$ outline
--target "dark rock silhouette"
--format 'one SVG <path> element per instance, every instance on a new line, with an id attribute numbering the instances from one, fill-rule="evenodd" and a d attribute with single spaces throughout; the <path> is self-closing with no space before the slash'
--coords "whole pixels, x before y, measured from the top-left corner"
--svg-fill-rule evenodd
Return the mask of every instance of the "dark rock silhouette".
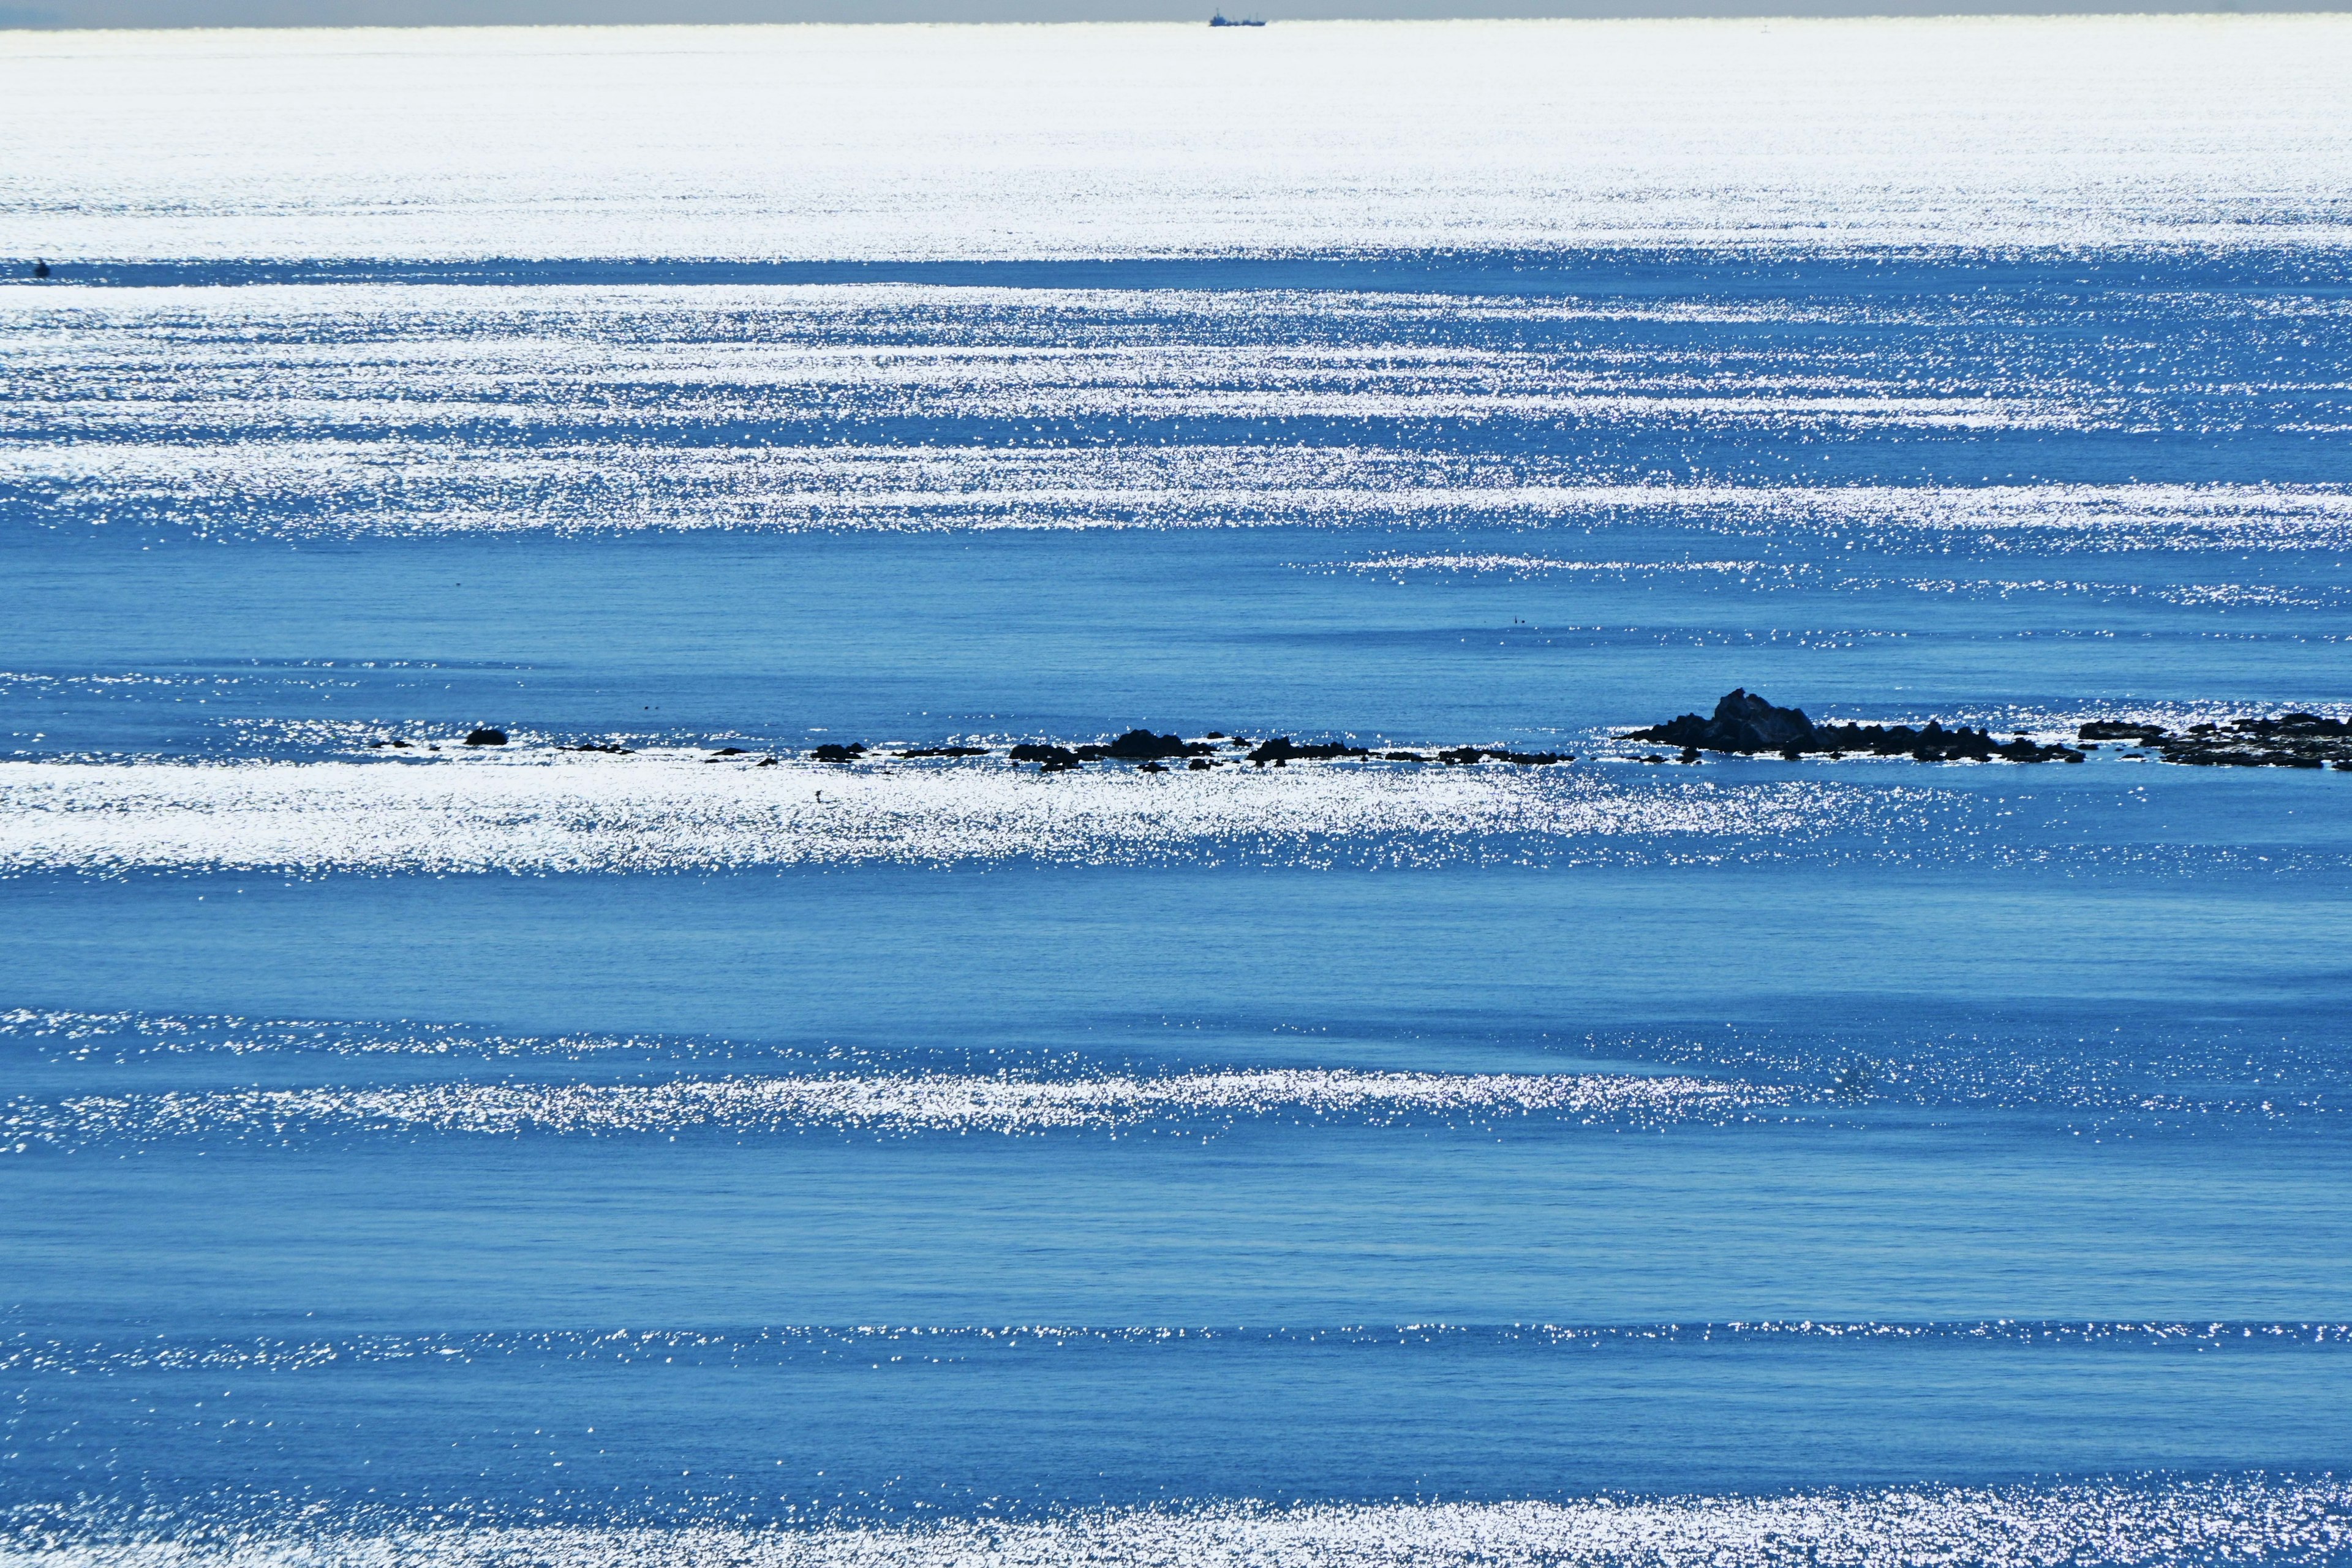
<path id="1" fill-rule="evenodd" d="M 1791 762 L 1809 754 L 1906 756 L 1923 762 L 2000 760 L 2019 763 L 2082 762 L 2084 752 L 2061 745 L 2042 746 L 2021 735 L 2004 744 L 1995 742 L 1986 729 L 1947 728 L 1934 719 L 1916 730 L 1910 726 L 1815 725 L 1800 708 L 1780 708 L 1743 689 L 1735 689 L 1719 700 L 1712 719 L 1687 713 L 1667 723 L 1626 732 L 1622 739 L 1675 745 L 1688 752 L 1709 751 L 1747 756 L 1770 751 Z"/>
<path id="2" fill-rule="evenodd" d="M 1751 755 L 1770 750 L 1791 761 L 1810 754 L 1906 756 L 1920 762 L 1983 761 L 2082 763 L 2088 749 L 2116 742 L 2145 748 L 2164 763 L 2207 766 L 2334 767 L 2352 773 L 2352 721 L 2298 710 L 2270 717 L 2192 724 L 2178 734 L 2162 726 L 2133 721 L 2090 721 L 2077 727 L 2077 746 L 2039 743 L 2021 734 L 2000 743 L 1984 729 L 1948 728 L 1933 719 L 1923 726 L 1814 725 L 1799 708 L 1779 708 L 1744 690 L 1735 690 L 1721 700 L 1712 719 L 1687 713 L 1668 723 L 1627 732 L 1622 739 L 1680 744 L 1687 753 L 1702 750 Z"/>
<path id="3" fill-rule="evenodd" d="M 1147 729 L 1135 729 L 1122 734 L 1106 746 L 1078 748 L 1082 758 L 1091 753 L 1112 760 L 1143 762 L 1211 755 L 1214 748 L 1206 742 L 1188 743 L 1175 734 L 1157 735 Z"/>
<path id="4" fill-rule="evenodd" d="M 2162 761 L 2189 765 L 2238 766 L 2329 767 L 2352 773 L 2352 721 L 2297 710 L 2271 718 L 2231 720 L 2227 724 L 2199 723 L 2179 736 L 2154 725 L 2129 725 L 2135 742 L 2151 749 Z M 2120 725 L 2084 724 L 2079 732 L 2088 740 L 2092 731 L 2127 728 Z"/>
<path id="5" fill-rule="evenodd" d="M 1367 748 L 1349 746 L 1343 742 L 1328 742 L 1299 746 L 1286 737 L 1277 737 L 1264 742 L 1249 753 L 1248 761 L 1261 767 L 1270 763 L 1281 765 L 1291 760 L 1328 760 L 1346 757 L 1360 758 L 1370 755 Z"/>
<path id="6" fill-rule="evenodd" d="M 1047 773 L 1074 769 L 1079 765 L 1081 759 L 1078 752 L 1069 748 L 1049 743 L 1023 743 L 1011 748 L 1010 758 L 1014 763 L 1037 763 Z"/>
<path id="7" fill-rule="evenodd" d="M 1625 738 L 1726 752 L 1750 753 L 1802 746 L 1814 736 L 1814 726 L 1801 709 L 1778 707 L 1739 688 L 1721 698 L 1710 720 L 1691 712 L 1665 724 L 1631 732 Z"/>
<path id="8" fill-rule="evenodd" d="M 51 275 L 51 270 L 45 259 L 37 259 L 31 274 L 37 279 L 48 279 Z"/>
<path id="9" fill-rule="evenodd" d="M 2134 748 L 2131 756 L 2188 765 L 2279 767 L 2352 773 L 2352 721 L 2296 709 L 2272 716 L 2192 724 L 2179 731 L 2138 721 L 2095 720 L 2080 724 L 2075 743 L 2041 744 L 2022 733 L 2000 742 L 1985 728 L 1947 727 L 1937 719 L 1917 726 L 1814 723 L 1801 709 L 1780 707 L 1741 688 L 1724 696 L 1709 717 L 1688 712 L 1668 722 L 1621 733 L 1622 740 L 1675 748 L 1676 758 L 1653 752 L 1623 760 L 1697 763 L 1705 752 L 1744 755 L 1907 758 L 1922 763 L 1956 761 L 2077 763 L 2105 743 Z M 1069 745 L 1036 741 L 1009 747 L 1010 760 L 1056 773 L 1098 761 L 1129 763 L 1157 773 L 1181 760 L 1189 771 L 1206 771 L 1243 759 L 1259 767 L 1372 758 L 1389 762 L 1469 766 L 1492 762 L 1528 767 L 1573 763 L 1575 755 L 1473 745 L 1379 752 L 1337 741 L 1301 744 L 1286 734 L 1260 742 L 1221 733 L 1196 742 L 1137 727 L 1108 742 Z M 887 755 L 904 759 L 965 759 L 1001 754 L 983 744 L 910 747 Z M 819 744 L 809 755 L 822 763 L 847 763 L 882 755 L 861 742 Z M 486 725 L 468 731 L 462 743 L 469 747 L 507 745 L 508 732 Z M 565 745 L 560 750 L 629 755 L 632 749 L 614 741 Z M 412 749 L 408 740 L 388 736 L 368 742 L 374 749 Z M 711 752 L 709 762 L 749 755 L 744 747 L 726 746 Z M 756 765 L 776 765 L 772 755 Z"/>

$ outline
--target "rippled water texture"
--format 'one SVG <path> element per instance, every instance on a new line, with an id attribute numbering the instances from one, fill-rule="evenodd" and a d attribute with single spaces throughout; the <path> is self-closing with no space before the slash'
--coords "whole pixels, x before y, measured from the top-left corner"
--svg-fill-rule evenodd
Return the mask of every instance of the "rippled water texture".
<path id="1" fill-rule="evenodd" d="M 2293 710 L 2352 717 L 2351 24 L 2286 16 L 1948 21 L 80 34 L 0 33 L 0 1568 L 870 1566 L 2352 1563 L 2351 770 L 2178 766 L 2125 742 L 2061 763 L 1696 756 L 1622 738 L 1743 688 L 1827 721 L 1975 725 L 2053 743 L 2101 719 L 2185 728 Z M 1101 742 L 1143 725 L 1190 754 L 1045 771 L 1013 747 Z"/>

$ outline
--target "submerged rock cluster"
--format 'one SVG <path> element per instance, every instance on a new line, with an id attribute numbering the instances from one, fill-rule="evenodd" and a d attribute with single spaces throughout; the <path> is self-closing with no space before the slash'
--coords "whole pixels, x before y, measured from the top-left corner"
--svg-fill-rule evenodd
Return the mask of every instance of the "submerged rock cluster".
<path id="1" fill-rule="evenodd" d="M 1524 765 L 1538 765 L 1575 761 L 1569 753 L 1528 753 L 1475 746 L 1379 752 L 1343 742 L 1299 742 L 1286 735 L 1256 742 L 1214 731 L 1198 742 L 1136 728 L 1108 742 L 1068 746 L 1049 742 L 1024 742 L 1010 746 L 1005 754 L 1013 763 L 1036 763 L 1044 773 L 1066 772 L 1093 762 L 1133 763 L 1142 772 L 1166 772 L 1168 764 L 1181 761 L 1189 771 L 1207 771 L 1230 763 L 1281 767 L 1293 761 L 1370 760 L 1465 765 L 1490 760 Z M 934 747 L 887 753 L 897 758 L 991 755 L 987 747 Z M 830 746 L 812 753 L 818 761 L 851 761 L 866 748 Z"/>
<path id="2" fill-rule="evenodd" d="M 2139 745 L 2164 762 L 2198 765 L 2284 766 L 2352 772 L 2352 722 L 2302 711 L 2292 711 L 2274 718 L 2238 719 L 2225 723 L 2199 723 L 2177 733 L 2158 725 L 2100 721 L 2080 726 L 2077 737 L 2084 742 L 2118 742 Z"/>

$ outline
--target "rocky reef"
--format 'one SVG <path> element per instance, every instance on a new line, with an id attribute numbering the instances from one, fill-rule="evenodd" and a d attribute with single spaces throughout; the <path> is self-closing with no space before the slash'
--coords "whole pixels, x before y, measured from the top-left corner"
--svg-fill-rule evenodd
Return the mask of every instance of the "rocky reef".
<path id="1" fill-rule="evenodd" d="M 1214 731 L 1196 741 L 1139 727 L 1107 742 L 1073 744 L 1025 741 L 1004 749 L 1003 754 L 1014 764 L 1034 764 L 1046 773 L 1068 772 L 1092 763 L 1129 763 L 1144 773 L 1162 773 L 1180 761 L 1188 771 L 1207 771 L 1224 766 L 1283 767 L 1293 762 L 1368 760 L 1463 766 L 1489 761 L 1519 765 L 1545 765 L 1576 761 L 1572 753 L 1516 752 L 1504 748 L 1465 746 L 1378 751 L 1344 742 L 1298 742 L 1286 735 L 1255 741 Z M 929 746 L 883 752 L 857 744 L 816 747 L 809 755 L 818 762 L 846 763 L 884 759 L 963 758 L 997 754 L 991 747 L 961 745 Z"/>
<path id="2" fill-rule="evenodd" d="M 2176 732 L 2158 725 L 2116 721 L 2095 721 L 2079 726 L 2078 739 L 2087 743 L 2123 742 L 2142 748 L 2163 762 L 2195 765 L 2279 766 L 2352 772 L 2352 722 L 2302 711 L 2291 711 L 2273 718 L 2238 719 L 2223 723 L 2199 723 Z"/>
<path id="3" fill-rule="evenodd" d="M 2126 746 L 2126 756 L 2198 765 L 2330 767 L 2352 773 L 2352 721 L 2301 710 L 2170 729 L 2139 721 L 2095 721 L 2081 724 L 2073 742 L 2039 742 L 2022 733 L 2002 742 L 1987 730 L 1930 720 L 1918 726 L 1815 723 L 1801 708 L 1780 707 L 1740 688 L 1722 697 L 1710 716 L 1689 712 L 1666 722 L 1620 733 L 1621 741 L 1677 748 L 1683 763 L 1696 763 L 1703 754 L 1904 758 L 1923 762 L 2083 763 L 2088 752 L 2110 745 Z M 1196 773 L 1231 766 L 1282 768 L 1295 762 L 1370 762 L 1468 766 L 1489 763 L 1526 768 L 1575 763 L 1575 754 L 1467 744 L 1376 750 L 1343 741 L 1299 742 L 1286 734 L 1255 740 L 1213 731 L 1198 740 L 1135 727 L 1108 742 L 1071 743 L 1035 740 L 1005 745 L 945 743 L 880 749 L 861 742 L 821 743 L 805 753 L 812 762 L 842 765 L 908 760 L 1002 757 L 1051 774 L 1097 763 L 1127 764 L 1142 773 L 1166 773 L 1173 763 Z M 464 737 L 465 747 L 503 746 L 509 739 L 503 731 L 481 727 Z M 630 746 L 608 740 L 562 745 L 560 750 L 630 755 Z M 750 757 L 745 747 L 725 744 L 709 752 L 705 761 L 722 762 Z M 376 748 L 408 748 L 419 742 L 390 736 L 370 742 Z M 1619 760 L 1665 763 L 1669 756 L 1654 752 Z M 793 753 L 762 755 L 756 765 L 772 767 Z"/>
<path id="4" fill-rule="evenodd" d="M 1668 722 L 1623 733 L 1624 740 L 1680 747 L 1684 762 L 1696 761 L 1702 751 L 1743 755 L 1776 753 L 1791 761 L 1807 755 L 1904 757 L 1922 762 L 2081 763 L 2104 742 L 2128 742 L 2166 762 L 2215 765 L 2333 766 L 2352 772 L 2352 723 L 2305 712 L 2195 725 L 2177 734 L 2160 726 L 2120 721 L 2094 721 L 2079 726 L 2075 744 L 2039 743 L 2022 733 L 2003 743 L 1984 729 L 1946 726 L 1935 719 L 1919 727 L 1815 723 L 1799 708 L 1779 706 L 1738 688 L 1720 700 L 1711 718 L 1689 712 Z"/>
<path id="5" fill-rule="evenodd" d="M 1669 722 L 1627 732 L 1622 739 L 1682 747 L 1686 761 L 1706 751 L 1743 755 L 1774 752 L 1792 761 L 1804 755 L 1908 757 L 1920 762 L 1982 761 L 2082 763 L 2084 752 L 2061 744 L 2041 744 L 2021 734 L 2006 742 L 1997 742 L 1988 730 L 1945 726 L 1933 719 L 1923 726 L 1817 725 L 1800 709 L 1780 707 L 1738 688 L 1720 700 L 1711 719 L 1689 712 Z"/>

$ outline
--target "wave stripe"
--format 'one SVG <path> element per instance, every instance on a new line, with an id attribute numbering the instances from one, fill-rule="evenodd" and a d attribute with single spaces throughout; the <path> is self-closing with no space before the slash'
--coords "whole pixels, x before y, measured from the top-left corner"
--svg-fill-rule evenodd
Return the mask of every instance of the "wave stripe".
<path id="1" fill-rule="evenodd" d="M 152 1523 L 83 1535 L 55 1510 L 18 1510 L 0 1547 L 5 1568 L 1059 1568 L 1115 1563 L 1217 1568 L 1711 1568 L 1834 1563 L 1845 1568 L 1914 1568 L 1922 1563 L 1969 1563 L 1979 1568 L 2044 1568 L 2051 1563 L 2162 1565 L 2253 1561 L 2298 1564 L 2338 1562 L 2352 1542 L 2352 1483 L 2233 1477 L 2208 1481 L 1813 1491 L 1774 1497 L 1592 1498 L 1585 1500 L 1277 1507 L 1258 1503 L 1094 1510 L 1039 1521 L 950 1521 L 936 1524 L 759 1529 L 724 1523 L 691 1527 L 456 1526 L 405 1522 L 389 1512 L 343 1522 L 192 1528 L 181 1534 Z"/>
<path id="2" fill-rule="evenodd" d="M 0 1150 L 80 1144 L 102 1139 L 364 1130 L 509 1135 L 528 1131 L 625 1134 L 712 1127 L 748 1132 L 826 1127 L 909 1132 L 933 1131 L 1028 1132 L 1073 1128 L 1114 1128 L 1195 1117 L 1392 1118 L 1414 1115 L 1548 1114 L 1654 1121 L 1730 1115 L 1792 1101 L 1793 1090 L 1685 1076 L 1447 1074 L 1318 1069 L 1277 1069 L 1068 1079 L 945 1074 L 754 1076 L 679 1079 L 657 1084 L 478 1084 L 185 1091 L 70 1098 L 51 1105 L 19 1101 L 0 1110 Z"/>
<path id="3" fill-rule="evenodd" d="M 1017 858 L 1110 865 L 1177 855 L 1305 854 L 1358 846 L 1401 862 L 1456 860 L 1514 836 L 1646 859 L 1674 858 L 1673 841 L 1737 838 L 1809 843 L 1835 829 L 1891 823 L 1936 792 L 1797 783 L 1723 789 L 1703 780 L 1618 783 L 1580 769 L 1509 770 L 1351 764 L 1146 775 L 1102 769 L 1047 779 L 1001 762 L 838 767 L 789 762 L 763 769 L 748 757 L 709 766 L 698 752 L 608 756 L 530 749 L 421 762 L 188 764 L 0 763 L 0 871 L 90 869 L 635 870 L 876 861 L 928 862 Z"/>

